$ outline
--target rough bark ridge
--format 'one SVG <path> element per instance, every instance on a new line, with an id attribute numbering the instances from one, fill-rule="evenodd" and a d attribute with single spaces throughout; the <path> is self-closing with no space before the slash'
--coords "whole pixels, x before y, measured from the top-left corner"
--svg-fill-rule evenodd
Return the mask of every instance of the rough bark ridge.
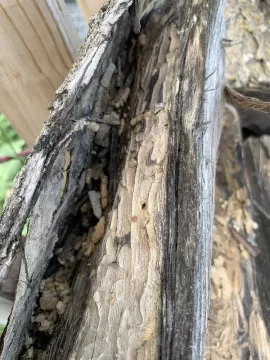
<path id="1" fill-rule="evenodd" d="M 104 236 L 91 256 L 91 262 L 84 260 L 78 266 L 68 307 L 54 331 L 51 340 L 41 355 L 52 359 L 71 358 L 136 359 L 199 359 L 203 356 L 209 299 L 209 276 L 213 212 L 213 199 L 216 153 L 219 138 L 223 85 L 224 57 L 221 40 L 224 36 L 223 1 L 175 1 L 170 3 L 159 1 L 153 3 L 144 17 L 137 45 L 128 38 L 130 31 L 130 17 L 128 11 L 131 1 L 112 3 L 102 10 L 98 19 L 91 24 L 88 38 L 81 52 L 81 57 L 59 91 L 51 107 L 51 115 L 30 158 L 17 181 L 2 217 L 0 236 L 6 266 L 13 255 L 9 248 L 14 242 L 31 210 L 30 224 L 25 249 L 31 286 L 27 286 L 25 272 L 22 268 L 16 300 L 3 343 L 2 359 L 15 359 L 21 347 L 44 273 L 55 246 L 64 237 L 61 232 L 72 212 L 73 204 L 80 200 L 83 192 L 85 169 L 92 167 L 93 147 L 97 136 L 93 132 L 93 119 L 100 119 L 109 102 L 104 86 L 104 74 L 120 60 L 127 60 L 127 51 L 135 60 L 133 85 L 119 90 L 129 89 L 131 94 L 127 106 L 127 123 L 121 140 L 123 153 L 119 185 L 109 176 L 117 190 L 113 207 L 105 213 L 107 226 Z M 62 198 L 63 181 L 69 165 L 69 178 Z M 66 153 L 71 153 L 71 158 L 66 165 Z M 5 276 L 5 268 L 1 266 L 1 277 Z"/>

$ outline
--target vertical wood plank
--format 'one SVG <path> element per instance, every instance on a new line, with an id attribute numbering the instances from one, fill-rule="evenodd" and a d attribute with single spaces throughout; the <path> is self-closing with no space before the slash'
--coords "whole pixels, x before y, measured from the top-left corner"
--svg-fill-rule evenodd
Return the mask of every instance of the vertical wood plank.
<path id="1" fill-rule="evenodd" d="M 0 4 L 0 44 L 2 50 L 0 54 L 0 109 L 5 115 L 19 134 L 28 144 L 32 145 L 42 129 L 43 124 L 48 115 L 47 107 L 54 95 L 55 90 L 60 86 L 73 63 L 80 41 L 78 36 L 69 19 L 65 9 L 65 4 L 58 0 L 38 1 L 28 0 L 3 0 Z M 68 25 L 62 26 L 66 17 Z"/>
<path id="2" fill-rule="evenodd" d="M 104 0 L 77 0 L 78 6 L 79 6 L 83 17 L 86 23 L 88 23 L 90 17 L 98 11 L 104 3 Z"/>

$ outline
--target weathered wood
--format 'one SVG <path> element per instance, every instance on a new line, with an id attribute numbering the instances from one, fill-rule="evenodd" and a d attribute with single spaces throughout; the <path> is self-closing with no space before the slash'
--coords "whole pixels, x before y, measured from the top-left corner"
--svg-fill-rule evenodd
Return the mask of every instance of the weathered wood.
<path id="1" fill-rule="evenodd" d="M 257 292 L 258 300 L 261 304 L 261 308 L 268 336 L 268 349 L 270 349 L 270 297 L 269 274 L 270 269 L 269 264 L 270 257 L 269 240 L 269 224 L 270 217 L 269 188 L 270 184 L 269 177 L 269 161 L 270 139 L 268 135 L 265 135 L 257 138 L 252 137 L 247 139 L 244 144 L 245 164 L 247 177 L 256 221 L 258 224 L 258 242 L 261 252 L 254 262 L 255 273 L 254 277 L 257 285 Z"/>
<path id="2" fill-rule="evenodd" d="M 258 111 L 238 109 L 239 116 L 242 129 L 244 137 L 254 136 L 258 136 L 266 134 L 270 135 L 270 112 L 268 113 L 260 112 Z M 265 102 L 269 102 L 270 98 L 269 91 L 267 91 L 267 88 L 263 89 L 259 88 L 247 89 L 249 88 L 242 88 L 236 90 L 240 92 L 240 93 L 246 96 L 253 97 Z"/>
<path id="3" fill-rule="evenodd" d="M 12 256 L 10 248 L 29 214 L 30 222 L 25 249 L 31 286 L 27 287 L 25 270 L 22 266 L 16 299 L 3 342 L 2 359 L 15 359 L 20 351 L 43 277 L 54 248 L 72 236 L 68 221 L 73 212 L 72 205 L 81 199 L 86 187 L 80 180 L 84 170 L 94 165 L 91 144 L 97 144 L 97 135 L 93 134 L 93 121 L 108 123 L 108 115 L 114 107 L 126 122 L 120 141 L 119 163 L 115 162 L 116 172 L 109 163 L 109 180 L 117 190 L 112 207 L 101 214 L 106 217 L 106 231 L 99 244 L 89 242 L 87 251 L 91 258 L 78 263 L 72 287 L 70 301 L 64 314 L 55 324 L 51 339 L 40 349 L 38 344 L 43 329 L 33 333 L 30 325 L 29 330 L 35 342 L 31 347 L 40 358 L 53 359 L 71 358 L 136 359 L 199 359 L 203 357 L 209 301 L 209 278 L 213 214 L 213 197 L 216 154 L 219 138 L 223 90 L 224 55 L 221 40 L 224 36 L 223 1 L 213 0 L 207 3 L 194 1 L 173 2 L 155 1 L 149 8 L 142 21 L 142 30 L 136 42 L 131 33 L 129 9 L 133 2 L 127 0 L 108 4 L 93 21 L 79 60 L 59 91 L 51 107 L 51 115 L 32 154 L 17 181 L 3 213 L 0 227 L 1 254 L 6 253 L 1 270 L 3 279 L 7 262 Z M 91 240 L 96 235 L 99 222 L 87 233 Z M 35 316 L 42 312 L 41 303 L 44 299 L 43 290 Z M 67 177 L 68 181 L 62 199 L 63 181 Z M 57 272 L 49 278 L 53 281 L 60 276 Z M 71 153 L 71 162 L 66 153 Z M 98 212 L 93 205 L 93 213 Z M 86 147 L 87 138 L 90 146 Z"/>
<path id="4" fill-rule="evenodd" d="M 243 136 L 259 135 L 264 131 L 269 131 L 269 115 L 244 109 L 236 109 L 229 107 L 230 111 L 227 113 L 221 139 L 217 169 L 215 219 L 213 237 L 213 253 L 211 279 L 211 298 L 205 358 L 211 360 L 224 358 L 237 359 L 245 359 L 250 358 L 269 359 L 269 298 L 267 282 L 268 274 L 268 266 L 266 266 L 268 251 L 261 233 L 266 234 L 267 229 L 263 230 L 257 216 L 251 214 L 251 204 L 253 189 L 248 190 L 246 181 L 248 176 L 252 177 L 252 182 L 257 182 L 254 157 L 244 146 L 244 162 L 242 154 L 241 133 L 239 126 L 239 121 L 243 129 Z M 226 38 L 235 41 L 242 40 L 238 45 L 226 48 L 226 85 L 235 86 L 238 91 L 246 95 L 268 101 L 267 90 L 267 82 L 269 82 L 269 58 L 267 50 L 267 43 L 269 39 L 269 33 L 268 20 L 265 12 L 261 11 L 260 2 L 239 0 L 235 1 L 228 0 L 225 14 L 231 24 L 228 28 Z M 255 243 L 249 242 L 254 236 L 254 232 L 258 225 Z M 255 190 L 259 196 L 258 187 L 264 193 L 261 185 L 255 184 Z M 231 224 L 236 224 L 236 229 L 231 228 Z M 255 87 L 255 89 L 247 89 L 247 87 Z"/>
<path id="5" fill-rule="evenodd" d="M 219 150 L 219 159 L 217 165 L 215 210 L 215 216 L 213 236 L 213 254 L 211 274 L 211 296 L 207 342 L 206 346 L 205 359 L 219 359 L 223 358 L 238 359 L 255 358 L 266 359 L 270 356 L 269 349 L 268 318 L 263 309 L 266 304 L 261 300 L 266 289 L 258 287 L 260 283 L 262 272 L 258 271 L 257 263 L 261 263 L 261 259 L 265 257 L 265 248 L 261 248 L 260 231 L 256 231 L 258 225 L 253 219 L 250 198 L 245 178 L 245 173 L 242 152 L 241 135 L 237 111 L 230 106 L 226 112 Z"/>
<path id="6" fill-rule="evenodd" d="M 24 267 L 22 269 L 13 312 L 10 321 L 10 338 L 7 330 L 2 358 L 14 359 L 20 350 L 28 321 L 35 304 L 33 300 L 37 294 L 40 282 L 47 266 L 57 239 L 57 229 L 53 230 L 57 220 L 65 222 L 72 209 L 70 201 L 74 202 L 74 191 L 78 185 L 78 178 L 85 167 L 90 167 L 89 159 L 82 163 L 73 161 L 74 171 L 74 183 L 69 179 L 70 196 L 66 195 L 63 202 L 61 198 L 65 152 L 69 150 L 74 139 L 74 127 L 72 119 L 79 119 L 93 110 L 95 104 L 100 94 L 95 89 L 110 61 L 116 61 L 117 53 L 113 53 L 115 47 L 119 48 L 119 43 L 128 37 L 129 32 L 123 31 L 121 26 L 112 34 L 112 29 L 117 21 L 122 18 L 126 8 L 132 3 L 128 2 L 109 6 L 103 18 L 96 18 L 90 29 L 86 45 L 81 51 L 81 56 L 76 65 L 77 71 L 74 77 L 74 72 L 70 74 L 62 88 L 59 89 L 56 99 L 51 106 L 52 112 L 45 129 L 41 135 L 37 144 L 17 180 L 1 217 L 0 237 L 1 241 L 1 283 L 5 277 L 8 265 L 10 266 L 18 244 L 16 238 L 20 233 L 30 211 L 38 213 L 40 205 L 47 195 L 48 208 L 50 208 L 42 220 L 38 214 L 40 221 L 39 229 L 36 233 L 34 225 L 32 236 L 30 224 L 25 250 L 28 266 L 31 288 L 28 286 Z M 81 151 L 81 156 L 86 157 L 91 151 L 90 147 L 85 151 Z M 37 240 L 33 249 L 29 245 L 32 237 Z M 78 141 L 78 147 L 72 151 L 78 151 L 82 145 Z M 54 205 L 51 204 L 52 194 L 54 194 Z M 102 27 L 100 31 L 98 26 L 102 20 Z M 127 21 L 128 13 L 122 21 Z M 13 348 L 9 349 L 10 340 Z M 80 99 L 75 108 L 76 100 Z M 69 98 L 64 95 L 69 92 Z M 88 56 L 84 58 L 87 52 Z"/>
<path id="7" fill-rule="evenodd" d="M 18 1 L 12 0 L 2 0 L 0 7 L 0 21 L 1 25 L 0 38 L 1 51 L 0 56 L 0 111 L 3 112 L 21 137 L 30 145 L 34 143 L 40 133 L 44 123 L 48 116 L 47 106 L 53 97 L 57 88 L 61 85 L 69 71 L 76 56 L 80 41 L 67 12 L 63 0 L 31 1 L 22 0 Z"/>

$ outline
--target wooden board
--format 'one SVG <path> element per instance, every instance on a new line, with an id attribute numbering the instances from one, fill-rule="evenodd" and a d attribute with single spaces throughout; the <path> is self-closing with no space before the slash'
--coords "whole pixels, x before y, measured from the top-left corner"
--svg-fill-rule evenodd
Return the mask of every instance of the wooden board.
<path id="1" fill-rule="evenodd" d="M 44 122 L 48 116 L 47 108 L 57 89 L 61 84 L 68 73 L 76 56 L 80 41 L 66 10 L 64 2 L 60 0 L 36 1 L 18 0 L 2 0 L 0 6 L 0 43 L 1 47 L 0 60 L 0 109 L 11 123 L 21 137 L 30 145 L 34 143 L 40 133 Z"/>
<path id="2" fill-rule="evenodd" d="M 104 0 L 76 0 L 78 5 L 79 6 L 83 17 L 86 23 L 88 23 L 91 16 L 95 14 L 101 7 L 104 3 Z"/>

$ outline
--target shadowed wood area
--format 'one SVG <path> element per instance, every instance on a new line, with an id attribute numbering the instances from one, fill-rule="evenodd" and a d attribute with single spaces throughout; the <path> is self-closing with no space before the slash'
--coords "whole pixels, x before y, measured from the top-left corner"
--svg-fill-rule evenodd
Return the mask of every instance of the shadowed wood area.
<path id="1" fill-rule="evenodd" d="M 139 22 L 129 14 L 137 14 L 136 4 L 129 0 L 108 3 L 91 23 L 88 36 L 73 69 L 59 90 L 50 107 L 50 117 L 32 153 L 18 178 L 2 215 L 0 229 L 1 258 L 0 277 L 2 282 L 12 260 L 21 230 L 27 218 L 31 218 L 24 248 L 25 261 L 22 265 L 15 303 L 2 344 L 2 360 L 10 360 L 34 354 L 38 359 L 203 359 L 209 302 L 209 284 L 214 206 L 213 198 L 216 156 L 221 124 L 223 101 L 224 56 L 221 40 L 224 36 L 223 1 L 156 1 L 151 4 L 141 22 L 142 28 L 138 37 L 133 34 L 130 24 Z"/>
<path id="2" fill-rule="evenodd" d="M 245 164 L 247 172 L 247 177 L 251 194 L 252 203 L 254 209 L 255 219 L 258 224 L 258 242 L 261 252 L 254 262 L 254 264 L 256 271 L 256 280 L 258 292 L 258 298 L 260 302 L 264 320 L 268 335 L 268 340 L 270 336 L 270 297 L 269 274 L 270 269 L 269 266 L 270 255 L 269 242 L 269 224 L 270 219 L 269 208 L 269 161 L 270 140 L 268 135 L 263 135 L 257 138 L 251 137 L 246 140 L 244 144 L 245 160 Z M 267 347 L 270 348 L 269 342 Z"/>

